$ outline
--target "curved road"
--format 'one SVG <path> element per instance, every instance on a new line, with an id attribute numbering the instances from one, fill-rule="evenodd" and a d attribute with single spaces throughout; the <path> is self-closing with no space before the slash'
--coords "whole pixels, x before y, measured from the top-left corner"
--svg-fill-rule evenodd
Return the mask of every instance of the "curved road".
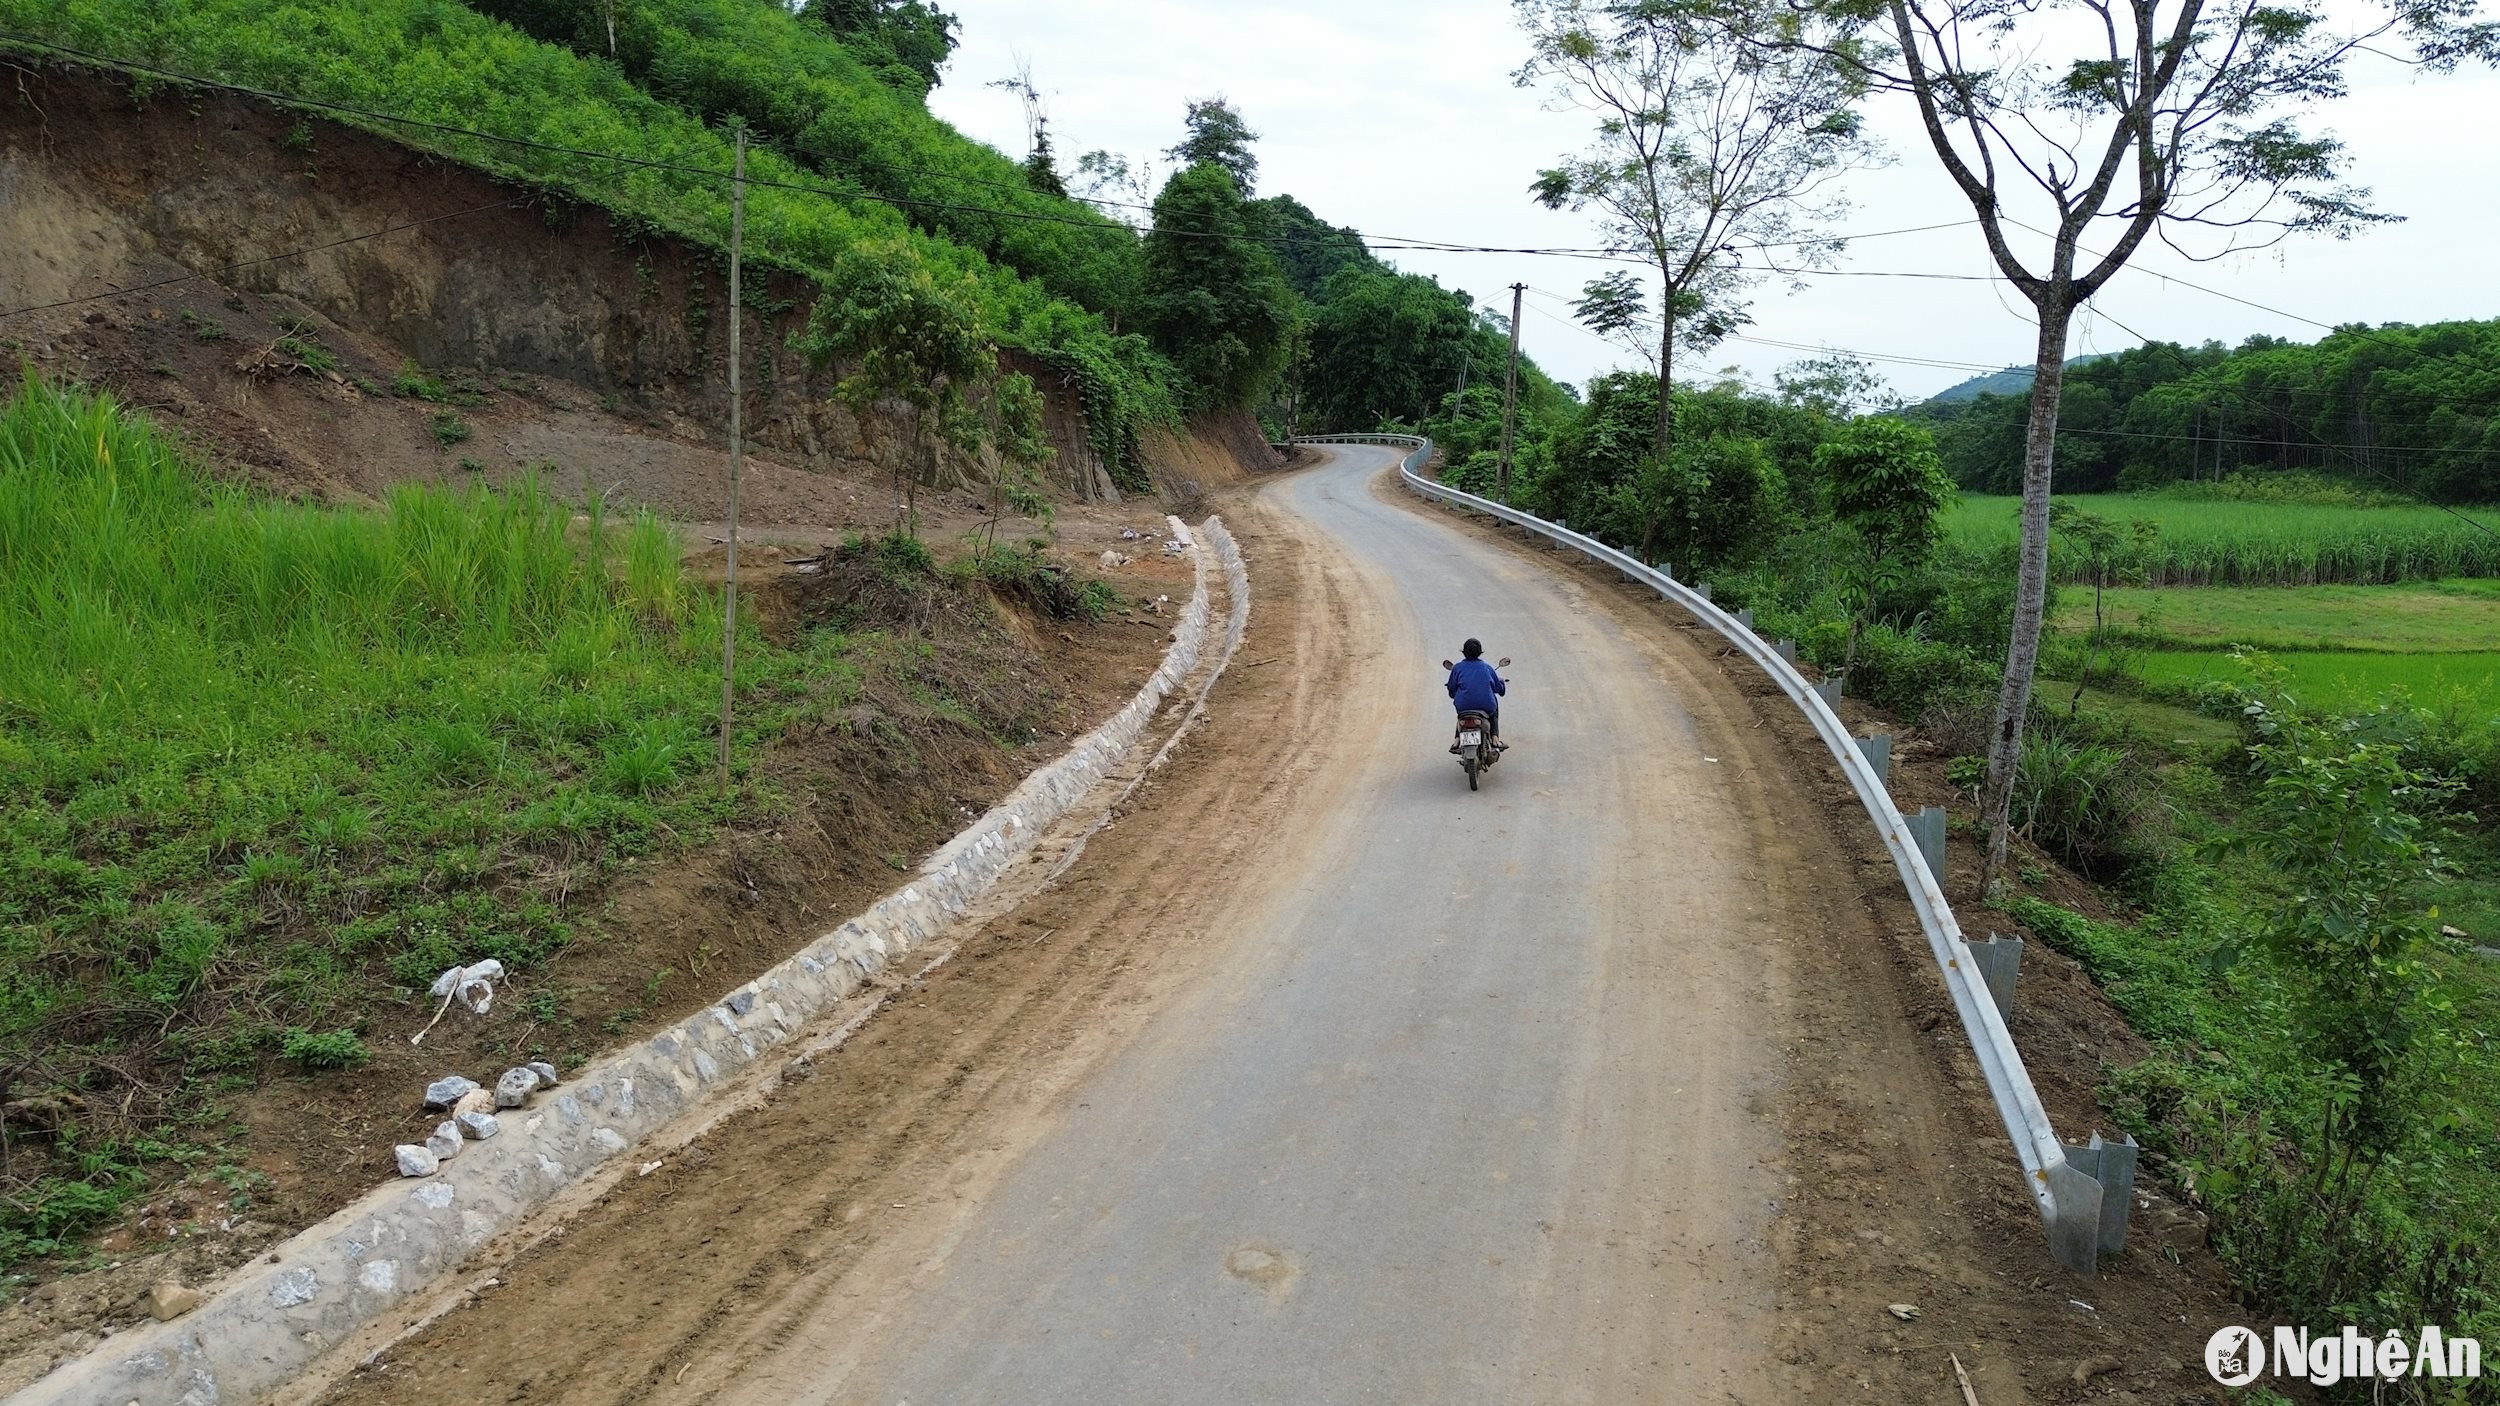
<path id="1" fill-rule="evenodd" d="M 1365 565 L 1379 650 L 1349 687 L 1382 691 L 1386 744 L 1344 759 L 1347 806 L 1275 841 L 1265 900 L 1238 911 L 1222 957 L 1089 1080 L 872 1339 L 831 1354 L 800 1349 L 756 1363 L 726 1395 L 771 1402 L 1610 1402 L 1744 1398 L 1764 1354 L 1773 1277 L 1764 1229 L 1773 1209 L 1777 1133 L 1752 1113 L 1778 1060 L 1775 1003 L 1750 944 L 1745 825 L 1651 658 L 1565 580 L 1379 495 L 1389 451 L 1356 447 L 1270 491 L 1269 502 Z M 1515 660 L 1504 728 L 1516 746 L 1474 795 L 1443 751 L 1449 712 L 1436 663 L 1471 633 Z"/>

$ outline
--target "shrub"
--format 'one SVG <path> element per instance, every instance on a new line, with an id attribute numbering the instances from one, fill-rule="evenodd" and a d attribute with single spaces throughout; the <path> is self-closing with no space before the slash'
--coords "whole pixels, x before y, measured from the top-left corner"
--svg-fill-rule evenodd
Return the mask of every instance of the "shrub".
<path id="1" fill-rule="evenodd" d="M 899 584 L 924 580 L 935 575 L 935 559 L 927 544 L 914 535 L 898 531 L 883 536 L 868 544 L 867 549 L 882 576 L 892 583 Z"/>
<path id="2" fill-rule="evenodd" d="M 2114 877 L 2158 854 L 2167 829 L 2166 805 L 2148 774 L 2149 769 L 2120 745 L 2082 739 L 2052 727 L 2027 728 L 2015 783 L 2012 818 L 2014 828 L 2070 867 L 2097 877 Z"/>
<path id="3" fill-rule="evenodd" d="M 1064 567 L 1045 561 L 1038 547 L 976 546 L 962 564 L 968 573 L 981 580 L 1002 597 L 1015 600 L 1055 618 L 1099 620 L 1118 598 L 1105 583 L 1093 580 L 1079 584 Z"/>
<path id="4" fill-rule="evenodd" d="M 1461 462 L 1445 467 L 1439 479 L 1445 485 L 1456 490 L 1484 497 L 1491 497 L 1498 481 L 1499 457 L 1495 452 L 1479 450 L 1469 455 Z"/>
<path id="5" fill-rule="evenodd" d="M 320 1033 L 295 1027 L 287 1032 L 281 1044 L 281 1055 L 308 1071 L 339 1070 L 360 1066 L 372 1058 L 372 1053 L 354 1031 L 343 1029 Z"/>

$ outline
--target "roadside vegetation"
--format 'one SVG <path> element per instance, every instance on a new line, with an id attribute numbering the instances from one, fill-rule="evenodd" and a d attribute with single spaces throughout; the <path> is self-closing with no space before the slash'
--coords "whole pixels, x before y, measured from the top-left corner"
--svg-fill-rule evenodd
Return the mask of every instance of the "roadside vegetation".
<path id="1" fill-rule="evenodd" d="M 2500 713 L 2489 685 L 2500 583 L 2440 558 L 2404 585 L 2147 586 L 2189 542 L 2205 561 L 2307 559 L 2299 580 L 2354 541 L 2457 524 L 2435 508 L 2313 503 L 2315 481 L 2226 487 L 2235 497 L 2081 495 L 2061 502 L 2058 586 L 2012 798 L 2014 831 L 2060 864 L 2098 883 L 2119 918 L 2094 918 L 2053 903 L 2040 866 L 2026 860 L 2001 904 L 2041 939 L 2082 961 L 2157 1054 L 2108 1078 L 2103 1100 L 2147 1147 L 2150 1165 L 2213 1215 L 2212 1245 L 2253 1303 L 2289 1322 L 2466 1323 L 2500 1332 L 2500 1283 L 2485 1248 L 2500 1241 L 2500 1060 L 2488 1043 L 2500 1017 L 2500 965 L 2475 947 L 2500 944 Z M 1802 656 L 1959 755 L 1950 773 L 1974 804 L 2016 596 L 2010 500 L 1956 498 L 1927 430 L 1901 417 L 1853 414 L 1848 368 L 1798 366 L 1769 397 L 1726 387 L 1678 392 L 1676 447 L 1662 464 L 1652 446 L 1657 380 L 1642 372 L 1600 378 L 1584 403 L 1536 416 L 1510 500 L 1710 583 L 1721 603 L 1753 607 L 1762 633 L 1797 639 Z M 1498 410 L 1472 393 L 1421 427 L 1451 447 L 1444 479 L 1489 494 L 1494 480 L 1475 446 L 1498 429 Z"/>
<path id="2" fill-rule="evenodd" d="M 26 382 L 0 411 L 0 845 L 0 1071 L 11 1134 L 0 1178 L 0 1264 L 65 1247 L 147 1185 L 149 1167 L 217 1156 L 216 1101 L 282 1071 L 359 1065 L 376 1011 L 398 1009 L 446 966 L 497 956 L 518 974 L 536 970 L 577 934 L 579 893 L 631 858 L 701 838 L 732 804 L 711 776 L 720 651 L 718 595 L 685 579 L 674 534 L 647 516 L 614 523 L 526 484 L 509 492 L 403 485 L 377 510 L 273 501 L 207 476 L 163 435 L 107 398 Z M 825 630 L 780 647 L 745 625 L 739 647 L 738 772 L 771 740 L 845 706 L 859 679 L 856 638 Z"/>

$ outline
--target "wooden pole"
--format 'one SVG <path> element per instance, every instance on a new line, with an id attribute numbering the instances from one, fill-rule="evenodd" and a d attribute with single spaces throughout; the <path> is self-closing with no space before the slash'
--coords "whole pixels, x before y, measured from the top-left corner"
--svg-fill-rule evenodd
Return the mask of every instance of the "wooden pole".
<path id="1" fill-rule="evenodd" d="M 738 528 L 742 459 L 742 416 L 740 356 L 741 280 L 746 132 L 743 123 L 734 129 L 735 147 L 729 281 L 728 379 L 730 398 L 730 445 L 722 692 L 718 765 L 720 784 L 725 791 L 729 787 L 734 689 Z"/>
<path id="2" fill-rule="evenodd" d="M 1504 390 L 1502 436 L 1497 477 L 1497 498 L 1505 503 L 1509 500 L 1509 486 L 1513 455 L 1518 361 L 1521 333 L 1520 322 L 1523 312 L 1524 282 L 1511 285 L 1514 301 L 1510 324 L 1509 357 Z"/>

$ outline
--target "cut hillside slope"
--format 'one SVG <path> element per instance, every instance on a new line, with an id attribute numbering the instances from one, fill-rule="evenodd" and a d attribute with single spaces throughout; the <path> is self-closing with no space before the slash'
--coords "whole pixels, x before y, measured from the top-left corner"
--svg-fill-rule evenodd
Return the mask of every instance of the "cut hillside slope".
<path id="1" fill-rule="evenodd" d="M 334 123 L 221 92 L 149 93 L 121 78 L 58 65 L 20 69 L 22 100 L 0 109 L 0 282 L 28 304 L 69 303 L 0 320 L 0 343 L 50 373 L 106 385 L 179 420 L 189 435 L 278 489 L 370 496 L 386 483 L 466 469 L 500 479 L 534 468 L 577 493 L 599 490 L 685 519 L 715 516 L 726 495 L 726 272 L 718 252 Z M 836 525 L 890 521 L 882 488 L 861 507 L 865 480 L 828 488 L 825 471 L 882 472 L 904 443 L 900 416 L 855 413 L 831 399 L 833 372 L 813 373 L 786 342 L 805 326 L 816 285 L 798 275 L 749 271 L 745 387 L 752 516 L 763 523 Z M 1029 356 L 1009 355 L 1042 389 L 1056 496 L 1091 501 L 1121 496 L 1087 411 L 1090 390 Z M 1136 467 L 1151 478 L 1177 442 L 1206 436 L 1231 453 L 1267 454 L 1245 415 L 1147 441 Z M 942 466 L 949 482 L 984 484 L 995 465 L 956 454 Z"/>
<path id="2" fill-rule="evenodd" d="M 80 1058 L 53 1078 L 10 1058 L 8 1193 L 21 1211 L 45 1184 L 43 1225 L 0 1225 L 0 1298 L 38 1284 L 42 1300 L 0 1309 L 0 1351 L 53 1351 L 56 1337 L 129 1316 L 158 1274 L 198 1275 L 250 1253 L 370 1183 L 417 1125 L 412 1079 L 537 1051 L 562 1062 L 681 1013 L 914 862 L 1151 671 L 1187 572 L 1134 540 L 1161 529 L 1161 504 L 1121 493 L 1084 412 L 1085 389 L 1012 352 L 1045 392 L 1055 515 L 998 524 L 1000 543 L 1052 532 L 1054 546 L 906 592 L 841 550 L 819 576 L 783 570 L 775 545 L 821 549 L 891 526 L 900 417 L 844 409 L 786 347 L 816 285 L 765 269 L 748 282 L 745 621 L 764 625 L 739 670 L 797 690 L 740 704 L 759 724 L 794 706 L 814 721 L 745 738 L 735 802 L 712 800 L 695 758 L 718 683 L 592 710 L 542 677 L 556 667 L 544 641 L 505 642 L 486 663 L 431 651 L 316 710 L 329 732 L 281 737 L 267 708 L 183 721 L 229 737 L 184 765 L 191 799 L 234 787 L 267 830 L 183 843 L 178 874 L 126 864 L 168 802 L 141 794 L 136 764 L 59 772 L 24 814 L 19 860 L 74 888 L 120 864 L 91 906 L 0 914 L 0 930 L 71 987 L 113 980 L 118 905 L 233 907 L 227 880 L 266 885 L 269 899 L 234 917 L 241 945 L 180 995 L 222 1044 L 131 1042 L 114 1018 L 54 1041 Z M 231 93 L 153 89 L 83 68 L 21 62 L 0 115 L 0 287 L 11 305 L 66 303 L 0 319 L 0 349 L 45 379 L 109 388 L 191 448 L 204 466 L 274 497 L 390 513 L 410 486 L 505 486 L 575 536 L 642 506 L 683 524 L 689 585 L 717 580 L 726 485 L 725 280 L 716 250 L 360 131 Z M 516 971 L 492 1029 L 437 1031 L 419 1059 L 404 1040 L 432 1008 L 391 963 L 421 945 L 427 904 L 451 912 L 454 947 L 469 930 L 566 935 Z M 530 766 L 485 788 L 374 799 L 395 754 L 347 744 L 437 700 L 403 679 L 475 694 L 485 714 L 437 719 Z M 568 840 L 563 795 L 613 810 L 602 754 L 631 747 L 636 727 L 676 739 L 656 818 L 619 847 Z M 1152 432 L 1143 466 L 1181 502 L 1270 458 L 1247 416 Z M 144 732 L 72 739 L 34 710 L 0 709 L 0 772 L 16 775 L 34 748 L 173 757 L 201 739 Z M 483 804 L 482 828 L 413 856 L 387 825 L 344 858 L 299 829 L 367 811 L 459 817 Z M 943 560 L 989 518 L 984 461 L 957 457 L 944 492 L 921 494 L 921 531 Z M 718 668 L 717 616 L 710 637 L 669 645 L 678 685 Z M 356 953 L 334 951 L 341 928 L 383 912 L 408 918 Z M 359 1032 L 373 1059 L 355 1069 L 312 1071 L 341 1031 Z M 332 681 L 274 654 L 251 666 L 306 686 Z M 277 971 L 318 973 L 316 990 L 251 984 Z M 65 910 L 94 921 L 73 940 L 39 923 Z M 1091 574 L 1116 594 L 1106 619 L 1077 587 Z M 304 788 L 325 786 L 338 815 L 314 814 Z M 1095 568 L 1107 549 L 1143 559 Z"/>
<path id="3" fill-rule="evenodd" d="M 745 232 L 750 265 L 841 284 L 845 261 L 860 257 L 894 269 L 1002 345 L 1034 354 L 1082 387 L 1095 441 L 1117 469 L 1136 469 L 1135 433 L 1168 420 L 1197 392 L 1144 338 L 1117 333 L 1124 307 L 1054 295 L 1050 281 L 1107 257 L 1131 292 L 1144 257 L 1134 233 L 1066 200 L 1023 191 L 1028 208 L 984 178 L 945 201 L 886 195 L 860 183 L 857 168 L 890 165 L 896 130 L 908 125 L 922 139 L 901 164 L 951 161 L 979 149 L 926 118 L 887 121 L 844 100 L 861 94 L 806 58 L 836 45 L 821 28 L 802 35 L 768 7 L 741 0 L 709 6 L 665 2 L 614 8 L 661 19 L 649 35 L 663 50 L 649 89 L 607 60 L 541 41 L 479 13 L 437 0 L 191 0 L 172 6 L 143 0 L 0 0 L 0 47 L 137 65 L 137 94 L 189 94 L 194 80 L 270 91 L 409 145 L 613 212 L 630 230 L 670 233 L 717 252 L 730 236 L 731 134 L 711 123 L 763 102 L 813 113 L 807 135 L 837 137 L 842 170 L 828 176 L 764 143 L 751 148 Z M 1017 240 L 1019 267 L 997 264 L 982 251 L 1006 246 L 992 232 L 1025 223 L 1086 232 L 1076 246 Z M 802 95 L 767 96 L 803 76 L 756 58 L 784 51 L 815 85 Z M 750 308 L 765 315 L 782 297 L 758 283 Z M 690 89 L 670 76 L 703 79 Z"/>

